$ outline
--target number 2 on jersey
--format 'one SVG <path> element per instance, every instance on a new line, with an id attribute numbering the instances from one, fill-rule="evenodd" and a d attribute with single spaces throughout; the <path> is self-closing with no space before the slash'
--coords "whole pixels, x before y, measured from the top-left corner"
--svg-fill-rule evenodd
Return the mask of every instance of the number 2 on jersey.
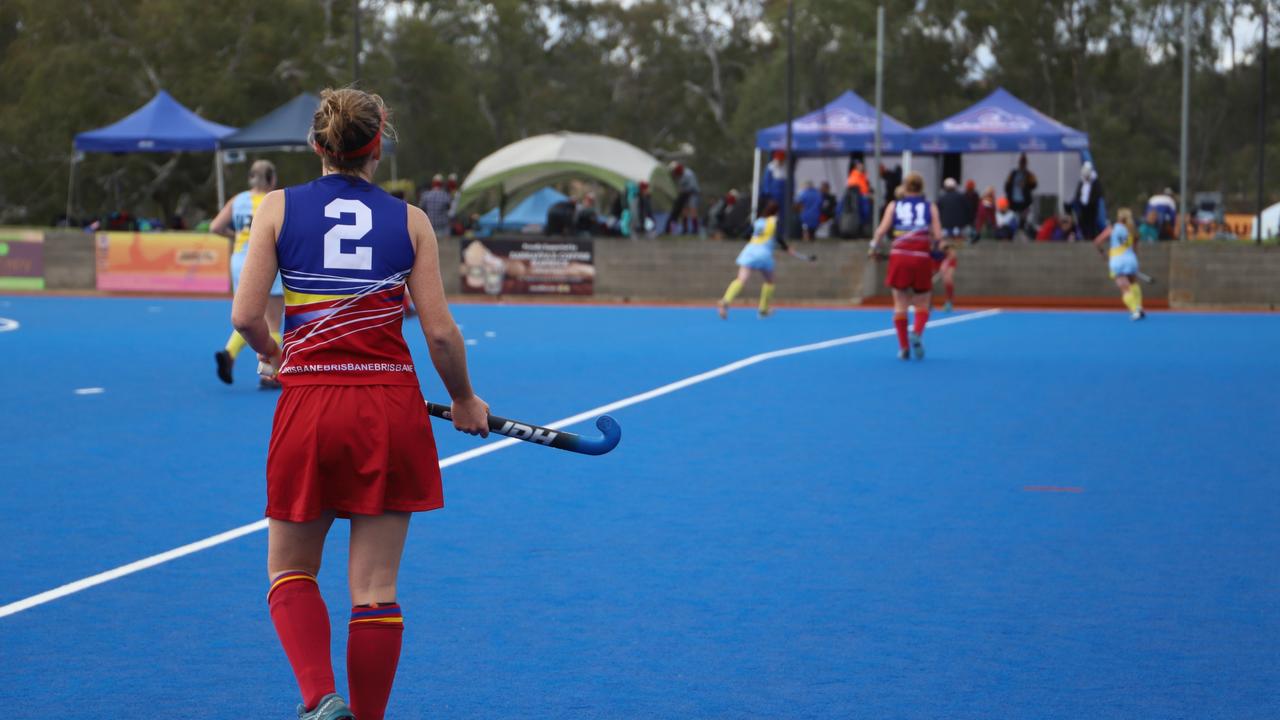
<path id="1" fill-rule="evenodd" d="M 372 213 L 369 207 L 359 200 L 336 198 L 325 206 L 324 213 L 327 218 L 341 219 L 344 214 L 354 216 L 354 224 L 337 224 L 324 234 L 324 267 L 329 269 L 372 270 L 372 246 L 356 246 L 352 252 L 344 252 L 342 248 L 342 240 L 361 240 L 372 228 Z"/>

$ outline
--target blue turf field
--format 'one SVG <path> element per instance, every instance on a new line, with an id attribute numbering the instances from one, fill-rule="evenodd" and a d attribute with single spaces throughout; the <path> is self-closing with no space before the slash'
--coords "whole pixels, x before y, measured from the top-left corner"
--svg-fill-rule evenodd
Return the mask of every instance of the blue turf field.
<path id="1" fill-rule="evenodd" d="M 405 646 L 389 718 L 1280 718 L 1280 520 L 1275 363 L 1280 356 L 1280 316 L 1161 314 L 1135 325 L 1122 313 L 1007 313 L 929 330 L 925 363 L 901 363 L 888 337 L 774 359 L 615 412 L 625 436 L 613 454 L 593 459 L 521 444 L 446 469 L 446 508 L 415 519 L 401 577 Z M 233 388 L 215 381 L 211 356 L 227 335 L 228 302 L 0 297 L 0 315 L 22 325 L 0 335 L 0 605 L 251 522 L 262 516 L 264 456 L 275 395 L 255 389 L 252 362 L 242 362 Z M 0 708 L 15 718 L 292 718 L 297 691 L 265 611 L 265 534 L 259 532 L 0 619 Z M 759 353 L 886 328 L 886 311 L 783 310 L 765 322 L 744 310 L 723 324 L 710 309 L 462 305 L 454 310 L 469 339 L 474 384 L 499 414 L 546 423 Z M 321 582 L 333 617 L 338 677 L 345 635 L 345 523 L 336 524 Z M 437 423 L 442 458 L 478 445 Z M 434 375 L 422 372 L 427 397 L 445 398 Z M 1028 492 L 1027 486 L 1079 487 L 1083 492 Z M 416 358 L 427 360 L 421 337 L 408 333 Z"/>

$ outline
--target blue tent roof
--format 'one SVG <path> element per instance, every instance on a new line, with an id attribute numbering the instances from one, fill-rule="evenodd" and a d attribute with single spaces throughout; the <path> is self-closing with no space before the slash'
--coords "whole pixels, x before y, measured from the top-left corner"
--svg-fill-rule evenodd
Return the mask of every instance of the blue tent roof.
<path id="1" fill-rule="evenodd" d="M 92 152 L 167 152 L 187 150 L 214 150 L 219 139 L 232 133 L 236 129 L 203 119 L 185 107 L 162 89 L 147 103 L 136 111 L 112 125 L 80 133 L 75 136 L 74 145 L 77 150 Z"/>
<path id="2" fill-rule="evenodd" d="M 875 109 L 853 91 L 846 91 L 827 105 L 794 120 L 792 126 L 794 152 L 804 154 L 836 154 L 860 151 L 867 152 L 874 150 L 875 128 Z M 887 114 L 882 114 L 882 149 L 888 152 L 897 152 L 906 149 L 912 135 L 912 129 Z M 756 147 L 763 150 L 785 150 L 786 122 L 757 131 Z"/>
<path id="3" fill-rule="evenodd" d="M 507 211 L 499 224 L 499 209 L 495 208 L 481 216 L 478 221 L 478 228 L 482 234 L 490 234 L 494 232 L 519 232 L 529 225 L 543 226 L 546 221 L 548 209 L 556 203 L 564 200 L 568 197 L 550 187 L 544 187 L 526 198 L 513 208 Z"/>
<path id="4" fill-rule="evenodd" d="M 221 146 L 225 148 L 298 147 L 309 148 L 313 118 L 320 101 L 319 97 L 310 93 L 302 93 L 249 125 L 223 138 Z"/>
<path id="5" fill-rule="evenodd" d="M 1045 115 L 1002 88 L 998 88 L 990 95 L 962 112 L 916 131 L 911 147 L 913 151 L 927 153 L 984 152 L 1046 152 L 1085 151 L 1088 147 L 1088 136 Z"/>

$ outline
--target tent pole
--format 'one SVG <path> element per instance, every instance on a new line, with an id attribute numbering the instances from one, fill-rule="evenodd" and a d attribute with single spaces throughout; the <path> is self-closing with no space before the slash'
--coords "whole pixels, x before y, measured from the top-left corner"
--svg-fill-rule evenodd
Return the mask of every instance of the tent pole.
<path id="1" fill-rule="evenodd" d="M 73 142 L 73 147 L 71 155 L 66 207 L 65 223 L 68 228 L 72 227 L 73 198 L 75 173 L 77 162 L 76 150 Z"/>
<path id="2" fill-rule="evenodd" d="M 1255 235 L 1256 242 L 1260 244 L 1263 238 L 1261 219 L 1265 204 L 1265 196 L 1264 185 L 1265 173 L 1267 94 L 1267 62 L 1268 46 L 1267 29 L 1269 17 L 1267 2 L 1262 2 L 1262 38 L 1260 58 L 1260 96 L 1258 120 L 1258 140 L 1257 201 L 1257 215 Z"/>
<path id="3" fill-rule="evenodd" d="M 902 153 L 901 163 L 902 161 L 902 170 L 904 175 L 911 172 L 911 168 L 912 154 L 910 150 L 904 150 Z"/>
<path id="4" fill-rule="evenodd" d="M 781 230 L 775 232 L 779 237 L 790 239 L 791 218 L 795 187 L 794 174 L 797 166 L 793 153 L 794 80 L 794 10 L 795 0 L 788 0 L 788 10 L 786 72 L 786 105 L 787 119 L 785 139 L 787 171 L 784 187 L 784 198 L 780 208 Z"/>
<path id="5" fill-rule="evenodd" d="M 1059 201 L 1059 205 L 1055 212 L 1061 215 L 1065 210 L 1066 205 L 1065 192 L 1065 167 L 1064 152 L 1058 152 L 1057 183 L 1057 192 Z"/>
<path id="6" fill-rule="evenodd" d="M 219 142 L 215 147 L 215 164 L 217 195 L 217 209 L 215 213 L 221 210 L 225 203 L 225 185 L 223 161 L 222 150 Z"/>
<path id="7" fill-rule="evenodd" d="M 1188 205 L 1187 201 L 1188 185 L 1188 152 L 1190 57 L 1190 1 L 1186 0 L 1183 4 L 1182 19 L 1183 30 L 1182 47 L 1182 78 L 1180 160 L 1180 192 L 1179 203 L 1180 207 L 1179 240 L 1187 241 Z"/>
<path id="8" fill-rule="evenodd" d="M 882 117 L 883 95 L 883 52 L 884 30 L 884 8 L 881 4 L 877 9 L 876 34 L 875 89 L 875 125 L 874 156 L 875 166 L 873 170 L 873 216 L 870 225 L 873 229 L 879 225 L 881 210 L 885 205 L 883 181 L 880 171 L 882 164 Z"/>
<path id="9" fill-rule="evenodd" d="M 753 175 L 751 189 L 751 217 L 754 219 L 758 214 L 758 199 L 760 183 L 761 163 L 761 150 L 757 147 L 753 152 Z"/>

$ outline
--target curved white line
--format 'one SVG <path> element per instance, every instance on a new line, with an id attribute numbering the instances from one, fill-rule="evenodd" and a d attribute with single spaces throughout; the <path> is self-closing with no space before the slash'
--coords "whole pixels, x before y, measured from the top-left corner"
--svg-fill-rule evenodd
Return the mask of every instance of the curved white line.
<path id="1" fill-rule="evenodd" d="M 757 354 L 681 380 L 550 423 L 546 427 L 558 429 L 619 409 L 644 402 L 768 360 L 852 344 L 894 335 L 895 329 L 874 331 Z M 72 582 L 0 607 L 0 617 L 8 616 L 75 593 L 235 539 L 267 528 L 267 520 L 263 519 L 113 569 Z M 514 438 L 505 438 L 443 459 L 438 463 L 442 469 L 521 443 Z M 999 313 L 999 308 L 931 321 L 929 327 L 945 326 L 994 316 Z"/>
<path id="2" fill-rule="evenodd" d="M 16 320 L 0 317 L 0 332 L 8 332 L 17 330 L 21 327 L 20 323 Z"/>

